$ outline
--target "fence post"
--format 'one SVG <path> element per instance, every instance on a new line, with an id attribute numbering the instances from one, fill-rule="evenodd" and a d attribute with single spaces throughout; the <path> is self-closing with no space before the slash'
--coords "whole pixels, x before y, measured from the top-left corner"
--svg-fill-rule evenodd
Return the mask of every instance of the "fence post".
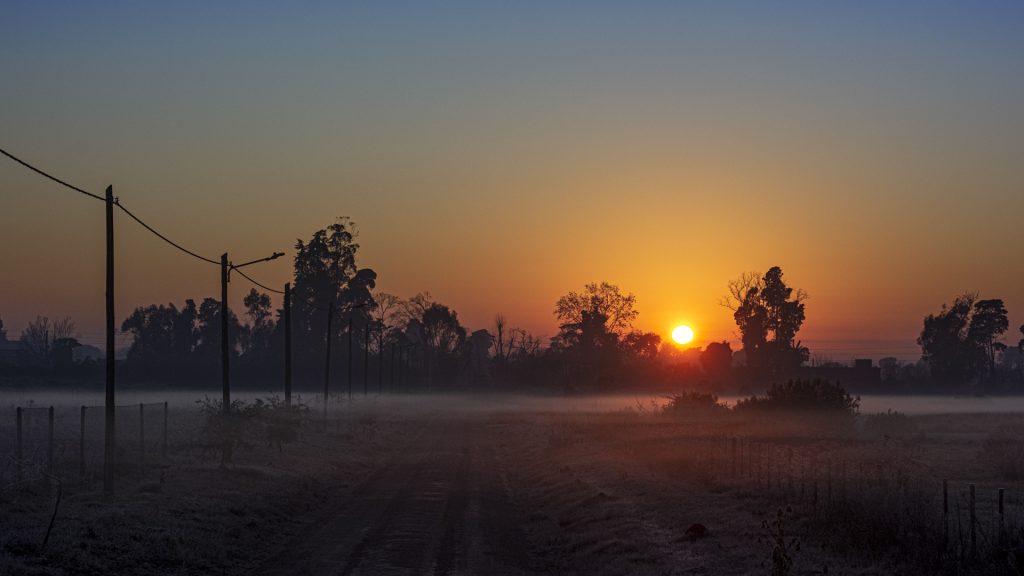
<path id="1" fill-rule="evenodd" d="M 50 406 L 48 409 L 48 448 L 47 453 L 48 471 L 48 475 L 52 476 L 54 472 L 54 407 Z"/>
<path id="2" fill-rule="evenodd" d="M 998 488 L 998 498 L 999 542 L 1000 546 L 1004 546 L 1005 540 L 1004 506 L 1004 488 Z"/>
<path id="3" fill-rule="evenodd" d="M 140 454 L 140 463 L 144 468 L 145 462 L 145 445 L 144 422 L 144 403 L 139 403 L 139 432 Z"/>
<path id="4" fill-rule="evenodd" d="M 732 463 L 731 471 L 731 475 L 734 479 L 737 474 L 737 438 L 734 436 L 731 443 L 731 465 Z"/>
<path id="5" fill-rule="evenodd" d="M 976 558 L 977 550 L 976 527 L 976 490 L 974 484 L 969 484 L 969 510 L 971 553 L 972 558 Z"/>
<path id="6" fill-rule="evenodd" d="M 19 406 L 16 409 L 16 452 L 15 456 L 16 462 L 16 477 L 18 481 L 21 481 L 23 477 L 23 408 Z"/>
<path id="7" fill-rule="evenodd" d="M 161 457 L 166 460 L 167 456 L 168 440 L 168 402 L 165 401 L 163 404 L 163 431 L 162 452 Z"/>
<path id="8" fill-rule="evenodd" d="M 944 546 L 948 548 L 949 532 L 949 519 L 948 521 L 949 513 L 948 490 L 948 480 L 944 479 L 942 483 L 943 491 L 943 511 L 944 533 Z"/>
<path id="9" fill-rule="evenodd" d="M 80 406 L 80 432 L 79 455 L 79 474 L 80 480 L 84 485 L 86 473 L 85 452 L 85 430 L 86 410 L 86 406 Z"/>

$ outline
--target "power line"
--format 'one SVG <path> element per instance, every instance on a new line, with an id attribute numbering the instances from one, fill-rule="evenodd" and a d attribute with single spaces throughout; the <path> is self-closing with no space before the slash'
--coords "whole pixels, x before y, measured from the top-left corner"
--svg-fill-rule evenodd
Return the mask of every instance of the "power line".
<path id="1" fill-rule="evenodd" d="M 120 203 L 120 199 L 115 199 L 113 203 L 119 207 L 125 214 L 156 236 L 175 248 L 195 258 L 208 263 L 216 265 L 220 265 L 219 261 L 207 258 L 185 248 L 159 232 L 135 215 Z M 29 169 L 45 177 L 66 187 L 98 200 L 106 202 L 105 198 L 82 189 L 60 179 L 28 163 L 0 148 L 0 152 L 11 159 Z"/>
<path id="2" fill-rule="evenodd" d="M 255 285 L 261 288 L 270 292 L 280 294 L 284 294 L 283 291 L 270 288 L 258 282 L 249 276 L 244 273 L 239 269 L 235 267 L 231 267 L 234 271 Z"/>
<path id="3" fill-rule="evenodd" d="M 123 212 L 146 229 L 167 243 L 181 251 L 193 257 L 208 263 L 220 266 L 220 262 L 200 255 L 187 249 L 176 243 L 154 229 L 139 218 L 122 205 L 119 199 L 114 202 Z"/>
<path id="4" fill-rule="evenodd" d="M 106 202 L 105 198 L 77 187 L 66 182 L 30 164 L 11 154 L 0 147 L 0 153 L 29 169 L 45 177 L 70 189 L 95 199 Z"/>

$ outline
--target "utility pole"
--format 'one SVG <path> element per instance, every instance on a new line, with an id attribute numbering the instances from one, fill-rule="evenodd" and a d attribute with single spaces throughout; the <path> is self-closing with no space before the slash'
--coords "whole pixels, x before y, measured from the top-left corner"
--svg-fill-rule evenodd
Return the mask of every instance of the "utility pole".
<path id="1" fill-rule="evenodd" d="M 384 337 L 384 326 L 382 322 L 380 334 L 378 338 L 378 371 L 377 375 L 378 385 L 378 395 L 383 394 L 384 368 L 384 345 L 383 341 Z"/>
<path id="2" fill-rule="evenodd" d="M 369 349 L 370 327 L 369 317 L 368 317 L 364 327 L 364 370 L 363 374 L 364 394 L 365 398 L 368 394 L 368 365 L 369 361 L 368 359 Z"/>
<path id="3" fill-rule="evenodd" d="M 334 314 L 334 304 L 333 301 L 329 303 L 327 320 L 326 345 L 324 382 L 323 397 L 323 409 L 325 423 L 327 418 L 330 372 L 331 348 L 332 330 L 332 321 Z"/>
<path id="4" fill-rule="evenodd" d="M 222 414 L 225 419 L 223 432 L 222 465 L 232 460 L 232 449 L 230 437 L 227 431 L 228 422 L 226 420 L 230 413 L 230 405 L 229 352 L 228 316 L 229 312 L 228 305 L 228 286 L 230 270 L 228 258 L 228 254 L 224 253 L 221 257 L 221 353 L 222 375 Z"/>
<path id="5" fill-rule="evenodd" d="M 106 310 L 106 370 L 105 393 L 105 431 L 104 454 L 104 491 L 108 496 L 113 494 L 114 487 L 116 442 L 115 423 L 115 341 L 114 286 L 114 240 L 113 215 L 114 201 L 112 186 L 107 186 L 106 191 L 106 278 L 105 304 Z"/>
<path id="6" fill-rule="evenodd" d="M 222 411 L 224 415 L 229 414 L 230 410 L 229 350 L 228 317 L 228 286 L 230 269 L 229 267 L 228 254 L 224 253 L 221 257 L 221 351 L 222 377 Z"/>
<path id="7" fill-rule="evenodd" d="M 350 402 L 352 398 L 352 329 L 353 319 L 351 309 L 349 312 L 347 332 L 347 373 L 348 395 Z"/>
<path id="8" fill-rule="evenodd" d="M 292 369 L 291 314 L 291 290 L 290 283 L 284 284 L 284 299 L 283 310 L 284 320 L 285 358 L 284 362 L 285 370 L 285 401 L 286 407 L 291 407 L 292 379 Z"/>
<path id="9" fill-rule="evenodd" d="M 221 352 L 222 374 L 222 412 L 225 416 L 230 413 L 230 372 L 229 365 L 230 353 L 229 332 L 228 284 L 230 279 L 230 271 L 254 264 L 273 260 L 285 254 L 274 252 L 271 256 L 251 261 L 238 265 L 233 265 L 229 261 L 227 252 L 221 255 Z M 230 447 L 226 445 L 226 459 L 230 461 Z"/>

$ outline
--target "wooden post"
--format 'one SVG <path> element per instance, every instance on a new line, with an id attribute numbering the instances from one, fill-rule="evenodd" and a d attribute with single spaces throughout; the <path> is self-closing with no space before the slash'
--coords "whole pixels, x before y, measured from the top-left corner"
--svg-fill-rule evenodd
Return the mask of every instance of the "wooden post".
<path id="1" fill-rule="evenodd" d="M 976 492 L 974 484 L 969 484 L 969 510 L 970 532 L 971 556 L 975 559 L 977 552 L 976 523 Z"/>
<path id="2" fill-rule="evenodd" d="M 324 376 L 323 399 L 323 414 L 325 423 L 326 423 L 328 411 L 328 403 L 330 372 L 331 351 L 332 331 L 332 322 L 334 314 L 334 305 L 333 301 L 329 303 L 327 320 L 326 341 L 325 366 Z"/>
<path id="3" fill-rule="evenodd" d="M 21 481 L 23 477 L 23 408 L 19 406 L 16 409 L 16 451 L 15 455 L 16 463 L 16 480 Z"/>
<path id="4" fill-rule="evenodd" d="M 732 437 L 731 446 L 731 475 L 734 479 L 737 472 L 737 437 Z"/>
<path id="5" fill-rule="evenodd" d="M 291 287 L 289 282 L 284 285 L 284 301 L 283 305 L 284 327 L 284 339 L 285 357 L 284 361 L 285 375 L 285 403 L 286 407 L 291 407 L 292 381 L 292 351 L 291 310 Z"/>
<path id="6" fill-rule="evenodd" d="M 352 384 L 353 379 L 352 378 L 353 373 L 352 370 L 352 327 L 353 321 L 351 309 L 350 309 L 347 325 L 347 377 L 348 397 L 351 402 L 353 389 Z"/>
<path id="7" fill-rule="evenodd" d="M 114 486 L 116 447 L 115 389 L 115 332 L 114 287 L 114 238 L 113 215 L 114 199 L 111 185 L 106 188 L 106 288 L 105 292 L 106 310 L 106 371 L 105 394 L 104 487 L 104 491 L 108 496 L 113 494 Z"/>
<path id="8" fill-rule="evenodd" d="M 943 493 L 943 512 L 944 534 L 944 546 L 948 548 L 949 534 L 949 510 L 948 487 L 948 480 L 944 479 L 942 483 Z"/>
<path id="9" fill-rule="evenodd" d="M 1005 544 L 1005 533 L 1004 510 L 1004 488 L 998 488 L 998 506 L 999 538 L 999 543 L 1001 547 Z"/>
<path id="10" fill-rule="evenodd" d="M 80 481 L 84 484 L 86 473 L 85 453 L 86 437 L 85 435 L 86 431 L 85 420 L 86 422 L 86 406 L 80 406 L 80 432 L 79 455 L 79 473 Z"/>
<path id="11" fill-rule="evenodd" d="M 48 475 L 52 476 L 54 472 L 54 407 L 50 406 L 48 409 L 48 447 L 47 451 Z"/>
<path id="12" fill-rule="evenodd" d="M 380 334 L 378 338 L 378 370 L 377 374 L 378 386 L 378 395 L 383 394 L 384 366 L 384 345 L 383 341 L 384 335 L 384 326 L 382 322 Z"/>
<path id="13" fill-rule="evenodd" d="M 144 466 L 145 464 L 145 449 L 144 404 L 140 402 L 139 407 L 139 433 L 140 455 L 140 464 Z"/>
<path id="14" fill-rule="evenodd" d="M 363 342 L 364 348 L 363 378 L 364 390 L 364 397 L 368 396 L 368 373 L 369 353 L 370 323 L 368 317 L 364 327 L 364 338 Z"/>
<path id="15" fill-rule="evenodd" d="M 229 357 L 230 347 L 228 331 L 229 327 L 228 286 L 229 278 L 229 269 L 228 252 L 221 255 L 221 308 L 220 312 L 221 338 L 222 389 L 222 411 L 226 416 L 230 411 L 230 376 Z"/>
<path id="16" fill-rule="evenodd" d="M 161 456 L 166 460 L 168 451 L 168 403 L 166 400 L 163 404 L 163 432 Z"/>

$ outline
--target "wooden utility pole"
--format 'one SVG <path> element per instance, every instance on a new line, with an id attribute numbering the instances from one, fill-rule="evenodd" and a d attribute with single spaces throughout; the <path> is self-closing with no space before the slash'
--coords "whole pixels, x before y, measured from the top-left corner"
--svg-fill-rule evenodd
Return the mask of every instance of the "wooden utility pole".
<path id="1" fill-rule="evenodd" d="M 347 328 L 347 375 L 348 397 L 351 401 L 353 392 L 352 381 L 352 326 L 353 322 L 351 310 L 350 309 Z"/>
<path id="2" fill-rule="evenodd" d="M 331 350 L 332 330 L 332 322 L 334 314 L 334 302 L 329 303 L 327 320 L 326 341 L 325 364 L 323 398 L 323 410 L 325 422 L 327 417 L 330 371 Z"/>
<path id="3" fill-rule="evenodd" d="M 222 374 L 222 411 L 226 416 L 230 411 L 230 379 L 229 356 L 228 313 L 228 295 L 229 267 L 228 254 L 224 253 L 221 257 L 221 352 Z"/>
<path id="4" fill-rule="evenodd" d="M 112 186 L 107 186 L 106 191 L 106 286 L 105 294 L 106 320 L 106 370 L 105 393 L 105 430 L 104 453 L 104 491 L 108 496 L 113 494 L 114 488 L 116 440 L 115 395 L 115 324 L 114 301 L 114 240 L 113 215 L 114 201 Z"/>
<path id="5" fill-rule="evenodd" d="M 284 302 L 283 307 L 284 323 L 285 357 L 284 361 L 285 373 L 285 401 L 286 407 L 291 407 L 292 379 L 292 353 L 291 330 L 291 290 L 290 283 L 284 284 Z"/>
<path id="6" fill-rule="evenodd" d="M 363 373 L 364 397 L 368 396 L 368 362 L 370 330 L 370 323 L 368 317 L 364 327 L 364 369 Z"/>

